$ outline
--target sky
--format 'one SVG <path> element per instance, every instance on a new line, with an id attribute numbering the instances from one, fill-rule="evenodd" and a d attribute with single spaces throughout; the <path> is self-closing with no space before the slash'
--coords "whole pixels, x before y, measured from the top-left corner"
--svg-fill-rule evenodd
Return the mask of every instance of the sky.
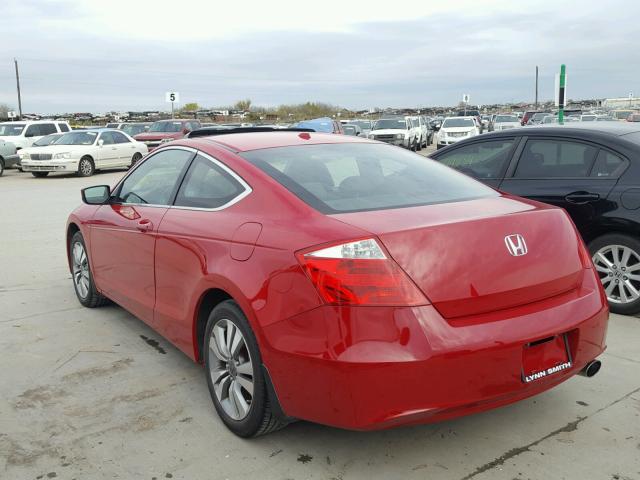
<path id="1" fill-rule="evenodd" d="M 202 107 L 226 106 L 245 98 L 262 107 L 310 101 L 324 102 L 352 109 L 446 105 L 456 105 L 466 93 L 474 105 L 534 100 L 535 66 L 540 68 L 539 98 L 553 99 L 554 77 L 562 62 L 567 65 L 569 99 L 597 98 L 640 95 L 640 50 L 637 46 L 640 30 L 640 2 L 627 0 L 507 1 L 386 0 L 305 2 L 285 0 L 220 2 L 194 0 L 170 2 L 138 0 L 76 1 L 3 0 L 0 18 L 0 103 L 18 107 L 13 59 L 18 58 L 24 113 L 93 112 L 170 109 L 165 100 L 165 91 L 179 91 L 181 104 L 195 101 Z"/>

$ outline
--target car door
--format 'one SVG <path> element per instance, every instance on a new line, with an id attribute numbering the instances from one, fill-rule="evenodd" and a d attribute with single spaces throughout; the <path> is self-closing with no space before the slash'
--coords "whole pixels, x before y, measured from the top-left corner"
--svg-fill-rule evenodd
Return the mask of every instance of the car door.
<path id="1" fill-rule="evenodd" d="M 112 137 L 115 145 L 117 149 L 118 159 L 118 164 L 126 166 L 131 164 L 133 155 L 137 152 L 134 144 L 127 136 L 120 132 L 111 132 Z"/>
<path id="2" fill-rule="evenodd" d="M 114 191 L 111 203 L 98 207 L 90 223 L 90 248 L 94 279 L 99 289 L 116 302 L 146 322 L 152 324 L 155 294 L 154 258 L 158 227 L 173 200 L 179 183 L 193 155 L 192 149 L 164 149 L 139 163 Z"/>
<path id="3" fill-rule="evenodd" d="M 519 141 L 519 137 L 502 137 L 491 140 L 481 140 L 465 143 L 445 150 L 441 153 L 433 154 L 436 160 L 444 164 L 481 181 L 494 188 L 498 188 Z"/>
<path id="4" fill-rule="evenodd" d="M 117 165 L 119 160 L 118 155 L 118 147 L 116 146 L 111 132 L 101 132 L 97 142 L 98 148 L 94 159 L 96 168 L 111 167 Z"/>
<path id="5" fill-rule="evenodd" d="M 503 191 L 564 208 L 572 218 L 578 229 L 586 237 L 593 221 L 601 212 L 608 210 L 607 196 L 617 181 L 615 170 L 611 170 L 611 156 L 616 154 L 595 144 L 571 138 L 534 138 L 528 137 L 516 162 L 510 169 L 500 186 Z"/>
<path id="6" fill-rule="evenodd" d="M 251 188 L 237 175 L 223 164 L 212 157 L 200 152 L 193 161 L 178 192 L 174 204 L 163 218 L 159 228 L 155 259 L 156 301 L 154 326 L 164 336 L 184 350 L 192 353 L 193 331 L 192 307 L 201 291 L 203 276 L 215 276 L 220 266 L 216 260 L 232 257 L 237 260 L 247 260 L 253 250 L 252 243 L 256 241 L 262 227 L 259 223 L 248 222 L 245 215 L 239 218 L 233 214 L 233 206 L 251 192 Z M 231 239 L 241 239 L 243 244 L 239 252 L 232 248 Z M 249 255 L 244 257 L 248 248 Z"/>

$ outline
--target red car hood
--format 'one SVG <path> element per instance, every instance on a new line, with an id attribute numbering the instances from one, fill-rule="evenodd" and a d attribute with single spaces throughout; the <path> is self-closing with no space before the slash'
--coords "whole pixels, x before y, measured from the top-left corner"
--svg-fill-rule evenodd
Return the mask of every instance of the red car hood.
<path id="1" fill-rule="evenodd" d="M 183 138 L 184 134 L 181 132 L 150 132 L 146 133 L 142 133 L 134 136 L 134 139 L 138 141 L 143 141 L 160 140 L 168 138 L 175 139 Z"/>
<path id="2" fill-rule="evenodd" d="M 584 270 L 580 241 L 573 225 L 563 210 L 507 196 L 428 206 L 334 215 L 336 219 L 376 234 L 394 259 L 405 271 L 445 318 L 471 315 L 509 308 L 533 302 L 569 291 L 578 287 L 582 281 Z M 525 254 L 513 256 L 513 244 L 519 245 L 517 234 L 525 241 L 527 250 Z M 512 238 L 510 253 L 507 237 Z"/>

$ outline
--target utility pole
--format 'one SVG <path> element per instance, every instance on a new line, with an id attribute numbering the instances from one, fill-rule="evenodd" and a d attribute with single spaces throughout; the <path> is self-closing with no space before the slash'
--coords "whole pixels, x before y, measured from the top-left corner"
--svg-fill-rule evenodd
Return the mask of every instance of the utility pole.
<path id="1" fill-rule="evenodd" d="M 538 66 L 536 66 L 535 71 L 535 110 L 538 110 Z"/>
<path id="2" fill-rule="evenodd" d="M 21 96 L 20 85 L 19 76 L 18 63 L 16 58 L 14 58 L 15 71 L 16 77 L 17 90 L 18 100 L 19 118 L 21 121 L 22 117 L 22 113 Z"/>

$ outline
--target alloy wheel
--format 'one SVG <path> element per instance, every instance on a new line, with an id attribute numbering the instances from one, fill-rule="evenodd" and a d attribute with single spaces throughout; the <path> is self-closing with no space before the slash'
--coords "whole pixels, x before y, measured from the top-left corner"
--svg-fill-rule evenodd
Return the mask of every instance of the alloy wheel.
<path id="1" fill-rule="evenodd" d="M 79 241 L 73 244 L 72 252 L 73 274 L 73 279 L 76 290 L 81 298 L 83 299 L 87 298 L 90 286 L 89 271 L 89 266 L 87 256 L 84 247 Z"/>
<path id="2" fill-rule="evenodd" d="M 596 252 L 593 256 L 593 262 L 605 290 L 609 302 L 617 304 L 625 304 L 633 302 L 640 298 L 640 255 L 632 249 L 626 246 L 620 245 L 607 245 Z"/>
<path id="3" fill-rule="evenodd" d="M 80 164 L 80 171 L 83 176 L 90 176 L 93 172 L 93 168 L 89 159 L 81 159 Z"/>
<path id="4" fill-rule="evenodd" d="M 240 421 L 247 417 L 251 408 L 254 390 L 254 377 L 252 360 L 244 337 L 237 325 L 228 319 L 219 319 L 213 327 L 208 341 L 210 358 L 209 365 L 209 371 L 217 400 L 224 411 L 232 420 Z"/>

